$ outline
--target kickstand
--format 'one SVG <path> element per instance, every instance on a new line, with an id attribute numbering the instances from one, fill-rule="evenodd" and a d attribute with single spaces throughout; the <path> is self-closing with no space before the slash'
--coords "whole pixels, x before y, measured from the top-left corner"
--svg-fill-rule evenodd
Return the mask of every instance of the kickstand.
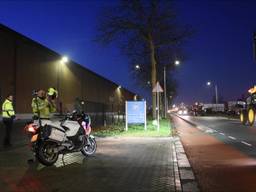
<path id="1" fill-rule="evenodd" d="M 64 152 L 62 155 L 62 159 L 63 165 L 65 165 L 64 158 L 64 154 L 65 156 Z"/>

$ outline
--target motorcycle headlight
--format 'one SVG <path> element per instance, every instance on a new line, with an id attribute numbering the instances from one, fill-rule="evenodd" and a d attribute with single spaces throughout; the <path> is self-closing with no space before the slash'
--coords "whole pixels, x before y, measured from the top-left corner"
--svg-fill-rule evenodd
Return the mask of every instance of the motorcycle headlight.
<path id="1" fill-rule="evenodd" d="M 38 128 L 36 124 L 30 124 L 26 126 L 26 131 L 32 133 L 36 133 L 37 129 Z"/>

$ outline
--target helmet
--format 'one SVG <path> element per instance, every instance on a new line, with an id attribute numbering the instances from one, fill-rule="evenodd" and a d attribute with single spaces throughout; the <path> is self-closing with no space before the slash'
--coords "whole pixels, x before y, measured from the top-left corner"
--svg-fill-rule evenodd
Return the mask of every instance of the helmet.
<path id="1" fill-rule="evenodd" d="M 47 95 L 51 97 L 53 99 L 57 98 L 58 96 L 58 91 L 54 88 L 50 87 L 48 90 Z"/>

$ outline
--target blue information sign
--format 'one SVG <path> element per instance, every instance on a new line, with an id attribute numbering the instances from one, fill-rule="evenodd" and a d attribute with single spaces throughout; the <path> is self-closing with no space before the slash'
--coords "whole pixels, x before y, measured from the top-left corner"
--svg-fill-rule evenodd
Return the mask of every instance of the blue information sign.
<path id="1" fill-rule="evenodd" d="M 145 101 L 127 101 L 127 115 L 126 113 L 127 119 L 127 123 L 133 124 L 140 123 L 145 123 L 146 119 L 144 118 L 146 118 Z"/>
<path id="2" fill-rule="evenodd" d="M 126 125 L 125 130 L 128 131 L 128 124 L 144 124 L 144 129 L 147 130 L 146 115 L 146 101 L 126 101 Z"/>

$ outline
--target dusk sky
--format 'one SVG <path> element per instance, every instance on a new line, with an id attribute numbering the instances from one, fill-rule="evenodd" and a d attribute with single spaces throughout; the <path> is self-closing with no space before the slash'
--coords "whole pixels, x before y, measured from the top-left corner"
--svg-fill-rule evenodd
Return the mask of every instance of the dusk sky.
<path id="1" fill-rule="evenodd" d="M 248 90 L 248 88 L 256 83 L 256 63 L 253 59 L 252 39 L 253 31 L 256 31 L 256 1 L 244 0 L 225 1 L 217 0 L 204 1 L 190 0 L 175 1 L 178 19 L 181 23 L 192 26 L 196 33 L 184 46 L 187 58 L 178 68 L 175 76 L 179 85 L 176 102 L 180 102 L 191 103 L 197 101 L 209 102 L 213 96 L 214 92 L 213 87 L 207 87 L 205 82 L 210 81 L 215 82 L 218 86 L 220 95 L 226 100 L 235 100 Z M 100 13 L 102 6 L 109 6 L 114 5 L 117 1 L 105 1 L 101 0 L 89 1 L 85 0 L 65 1 L 19 1 L 0 1 L 0 22 L 14 30 L 40 43 L 61 54 L 69 56 L 73 60 L 91 70 L 137 93 L 142 94 L 141 88 L 137 87 L 128 71 L 128 61 L 114 45 L 103 47 L 94 41 L 96 30 L 97 18 Z"/>

